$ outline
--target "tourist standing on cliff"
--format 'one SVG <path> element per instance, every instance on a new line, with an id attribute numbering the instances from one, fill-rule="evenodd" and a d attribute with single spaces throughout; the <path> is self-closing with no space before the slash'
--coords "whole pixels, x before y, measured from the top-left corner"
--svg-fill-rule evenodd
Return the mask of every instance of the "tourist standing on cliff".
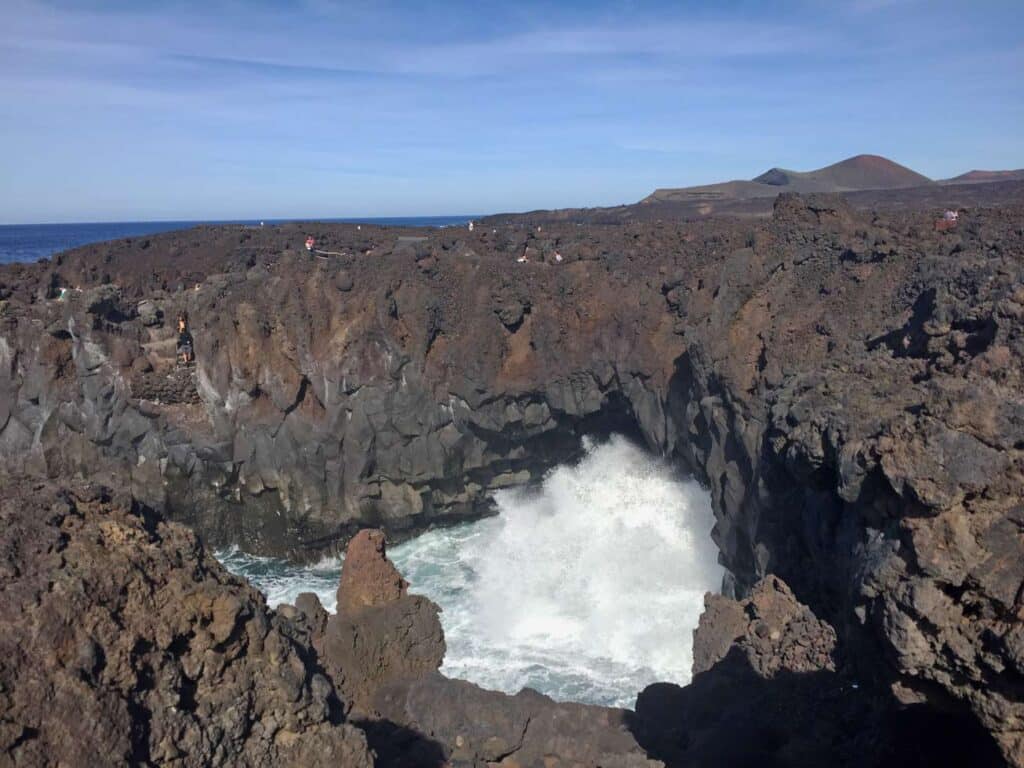
<path id="1" fill-rule="evenodd" d="M 182 312 L 178 318 L 178 327 L 179 335 L 177 345 L 177 350 L 180 362 L 185 365 L 190 364 L 194 359 L 194 353 L 193 338 L 188 329 L 188 317 L 186 312 Z"/>

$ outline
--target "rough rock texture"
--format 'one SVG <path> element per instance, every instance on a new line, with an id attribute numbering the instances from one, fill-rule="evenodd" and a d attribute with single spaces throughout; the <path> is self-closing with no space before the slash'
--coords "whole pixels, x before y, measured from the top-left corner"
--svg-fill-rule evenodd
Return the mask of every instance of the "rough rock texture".
<path id="1" fill-rule="evenodd" d="M 710 594 L 695 637 L 694 680 L 686 688 L 665 682 L 651 685 L 638 696 L 632 731 L 653 758 L 661 759 L 669 768 L 696 766 L 778 766 L 816 768 L 820 766 L 890 766 L 932 768 L 939 766 L 1000 766 L 1006 764 L 992 740 L 978 725 L 952 713 L 935 713 L 922 706 L 900 707 L 890 696 L 862 685 L 842 661 L 834 630 L 796 600 L 786 584 L 772 575 L 755 584 L 748 599 L 738 601 Z"/>
<path id="2" fill-rule="evenodd" d="M 339 588 L 339 612 L 322 624 L 320 603 L 305 596 L 303 611 L 309 617 L 308 626 L 324 626 L 322 634 L 314 631 L 311 639 L 324 668 L 347 698 L 355 702 L 351 714 L 367 732 L 380 761 L 388 765 L 431 766 L 605 766 L 609 768 L 652 768 L 663 764 L 649 759 L 630 730 L 628 711 L 575 704 L 560 704 L 528 688 L 515 696 L 485 690 L 466 682 L 449 679 L 438 673 L 446 649 L 435 605 L 422 596 L 406 595 L 406 584 L 386 556 L 383 533 L 366 529 L 353 538 L 348 547 Z"/>
<path id="3" fill-rule="evenodd" d="M 301 595 L 296 605 L 269 612 L 259 595 L 208 558 L 192 533 L 148 510 L 134 510 L 96 486 L 60 490 L 49 484 L 5 476 L 0 519 L 0 751 L 3 764 L 35 766 L 172 765 L 251 765 L 508 768 L 575 766 L 642 768 L 725 765 L 996 766 L 1003 760 L 985 731 L 954 716 L 916 718 L 834 672 L 834 632 L 797 601 L 785 585 L 773 576 L 755 585 L 747 601 L 712 597 L 694 642 L 708 666 L 688 687 L 657 683 L 640 694 L 635 711 L 557 702 L 528 689 L 512 697 L 438 674 L 444 648 L 435 605 L 397 589 L 377 531 L 353 539 L 355 567 L 344 583 L 358 595 L 391 593 L 389 599 L 329 618 L 313 594 Z"/>
<path id="4" fill-rule="evenodd" d="M 7 466 L 42 475 L 129 479 L 134 497 L 194 526 L 209 542 L 308 558 L 342 545 L 357 528 L 373 524 L 397 536 L 488 511 L 488 491 L 535 480 L 551 465 L 578 455 L 580 434 L 622 430 L 673 459 L 710 489 L 717 521 L 714 536 L 731 575 L 726 592 L 743 598 L 762 576 L 776 574 L 836 632 L 862 685 L 980 721 L 1015 765 L 1024 765 L 1024 505 L 1024 231 L 1020 204 L 964 210 L 950 232 L 933 230 L 940 209 L 857 212 L 841 199 L 782 197 L 771 219 L 577 226 L 573 223 L 431 231 L 412 243 L 400 231 L 340 226 L 200 229 L 82 249 L 47 263 L 0 268 L 0 455 Z M 169 380 L 174 341 L 167 319 L 188 310 L 198 361 L 182 382 Z M 339 257 L 319 259 L 296 251 L 308 231 Z M 58 301 L 59 287 L 83 288 Z"/>
<path id="5" fill-rule="evenodd" d="M 408 584 L 386 555 L 386 538 L 381 530 L 365 529 L 352 538 L 348 545 L 337 595 L 337 612 L 343 614 L 355 614 L 368 607 L 374 607 L 400 600 L 406 596 Z"/>
<path id="6" fill-rule="evenodd" d="M 330 681 L 309 662 L 309 649 L 295 640 L 289 624 L 268 611 L 261 596 L 205 555 L 193 532 L 131 509 L 122 501 L 112 501 L 101 488 L 82 487 L 69 491 L 30 481 L 2 478 L 4 492 L 0 502 L 0 764 L 19 766 L 114 766 L 129 765 L 208 766 L 373 766 L 362 731 L 341 722 L 341 707 Z"/>
<path id="7" fill-rule="evenodd" d="M 655 768 L 663 763 L 649 758 L 632 732 L 631 713 L 626 710 L 557 702 L 528 688 L 513 696 L 485 690 L 473 684 L 434 675 L 390 684 L 377 691 L 374 704 L 378 715 L 392 722 L 402 723 L 444 746 L 444 755 L 453 766 L 501 766 L 505 768 L 591 766 L 610 768 Z"/>
<path id="8" fill-rule="evenodd" d="M 386 555 L 383 531 L 367 529 L 356 535 L 348 546 L 338 591 L 338 611 L 323 624 L 323 630 L 312 635 L 313 642 L 325 667 L 347 699 L 353 702 L 356 714 L 366 717 L 376 714 L 370 702 L 376 690 L 389 681 L 419 677 L 437 670 L 442 664 L 446 648 L 437 606 L 425 597 L 406 594 L 407 584 Z M 315 596 L 309 596 L 303 612 L 314 618 L 322 611 Z"/>
<path id="9" fill-rule="evenodd" d="M 277 612 L 268 610 L 260 595 L 207 557 L 193 533 L 150 512 L 135 511 L 100 487 L 80 486 L 70 491 L 30 480 L 5 477 L 0 524 L 0 764 L 20 766 L 326 766 L 559 765 L 654 766 L 627 727 L 625 711 L 557 703 L 530 690 L 511 697 L 438 675 L 445 646 L 435 605 L 402 589 L 377 602 L 328 618 L 311 594 Z M 380 533 L 367 531 L 354 538 L 346 563 L 356 562 L 341 586 L 358 594 L 384 595 L 397 572 L 384 555 Z M 357 723 L 342 722 L 349 711 Z"/>
<path id="10" fill-rule="evenodd" d="M 781 672 L 808 673 L 836 669 L 833 655 L 836 645 L 836 634 L 832 627 L 817 618 L 808 607 L 798 602 L 787 585 L 775 576 L 769 576 L 757 583 L 746 600 L 740 602 L 715 594 L 706 595 L 704 612 L 694 636 L 694 655 L 693 670 L 695 674 L 709 670 L 735 648 L 743 652 L 751 669 L 764 679 L 771 679 Z"/>

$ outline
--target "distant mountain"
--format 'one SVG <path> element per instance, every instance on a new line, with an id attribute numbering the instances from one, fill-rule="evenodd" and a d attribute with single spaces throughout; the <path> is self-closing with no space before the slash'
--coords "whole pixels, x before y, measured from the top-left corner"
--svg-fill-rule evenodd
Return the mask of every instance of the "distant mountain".
<path id="1" fill-rule="evenodd" d="M 800 191 L 797 187 L 810 185 L 828 187 L 832 191 L 853 191 L 865 189 L 884 189 L 920 186 L 930 184 L 930 179 L 906 167 L 880 156 L 864 154 L 856 156 L 815 171 L 798 172 L 775 168 L 754 179 L 755 182 L 776 186 L 784 186 L 793 191 Z"/>
<path id="2" fill-rule="evenodd" d="M 969 184 L 986 183 L 1000 181 L 1015 181 L 1024 180 L 1024 169 L 1016 170 L 973 170 L 955 177 L 939 181 L 938 183 L 947 185 L 954 184 Z"/>
<path id="3" fill-rule="evenodd" d="M 641 203 L 728 200 L 738 200 L 775 196 L 784 191 L 804 193 L 841 192 L 876 189 L 892 189 L 923 186 L 933 184 L 933 180 L 881 156 L 861 154 L 817 170 L 802 172 L 779 168 L 773 168 L 750 181 L 740 180 L 701 186 L 657 190 Z"/>
<path id="4" fill-rule="evenodd" d="M 858 155 L 820 169 L 802 172 L 775 167 L 751 180 L 737 180 L 694 187 L 659 189 L 638 203 L 598 208 L 580 208 L 493 215 L 482 221 L 497 224 L 573 221 L 606 224 L 639 221 L 699 219 L 718 215 L 759 217 L 771 215 L 775 197 L 783 192 L 842 194 L 855 208 L 938 209 L 1024 203 L 1024 169 L 996 171 L 975 170 L 950 179 L 935 181 L 886 158 L 875 155 Z"/>

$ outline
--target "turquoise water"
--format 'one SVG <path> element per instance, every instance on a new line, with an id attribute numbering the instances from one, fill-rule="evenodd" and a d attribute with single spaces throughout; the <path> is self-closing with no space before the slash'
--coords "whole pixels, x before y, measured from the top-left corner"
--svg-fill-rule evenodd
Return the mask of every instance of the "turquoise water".
<path id="1" fill-rule="evenodd" d="M 259 220 L 245 221 L 177 221 L 98 223 L 73 223 L 26 225 L 0 225 L 0 263 L 30 262 L 49 257 L 61 251 L 97 242 L 147 235 L 187 228 L 201 224 L 234 224 L 259 225 Z M 318 221 L 341 223 L 361 223 L 385 226 L 448 226 L 464 224 L 475 217 L 465 215 L 455 216 L 355 218 L 318 219 Z M 265 224 L 277 224 L 286 221 L 266 219 Z"/>
<path id="2" fill-rule="evenodd" d="M 692 635 L 703 607 L 704 593 L 720 589 L 722 574 L 710 533 L 714 521 L 708 496 L 697 484 L 679 481 L 671 469 L 620 437 L 588 448 L 585 458 L 576 466 L 553 469 L 537 492 L 504 491 L 495 496 L 500 515 L 477 522 L 430 532 L 391 548 L 388 553 L 416 593 L 424 594 L 440 605 L 448 649 L 442 672 L 511 694 L 529 686 L 558 700 L 631 707 L 639 690 L 655 681 L 689 682 L 692 663 Z M 217 553 L 228 569 L 245 576 L 266 594 L 269 604 L 293 603 L 300 592 L 316 591 L 327 610 L 334 612 L 341 559 L 303 567 L 233 551 Z"/>

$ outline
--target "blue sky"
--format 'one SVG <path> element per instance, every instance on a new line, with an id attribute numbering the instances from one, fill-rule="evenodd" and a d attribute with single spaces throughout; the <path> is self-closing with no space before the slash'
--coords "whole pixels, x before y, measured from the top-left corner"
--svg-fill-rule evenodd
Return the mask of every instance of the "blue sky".
<path id="1" fill-rule="evenodd" d="M 191 0 L 0 0 L 0 222 L 457 214 L 633 202 L 657 188 L 753 177 L 772 165 L 808 170 L 862 152 L 883 154 L 934 178 L 974 169 L 1024 167 L 1024 13 L 1021 2 L 921 2 L 893 0 L 550 3 Z"/>

